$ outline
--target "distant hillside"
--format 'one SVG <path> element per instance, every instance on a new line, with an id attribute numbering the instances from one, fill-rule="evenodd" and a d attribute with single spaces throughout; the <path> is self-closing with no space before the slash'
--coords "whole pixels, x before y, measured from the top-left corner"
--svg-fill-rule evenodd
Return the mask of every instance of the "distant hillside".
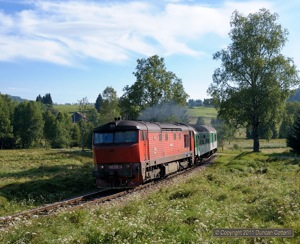
<path id="1" fill-rule="evenodd" d="M 14 96 L 7 94 L 2 94 L 0 91 L 0 95 L 2 95 L 7 96 L 11 98 L 11 100 L 15 101 L 22 102 L 25 100 L 26 100 L 28 99 L 24 99 L 18 96 Z"/>
<path id="2" fill-rule="evenodd" d="M 14 96 L 8 95 L 13 101 L 23 102 L 25 100 L 23 99 L 22 98 L 18 96 Z"/>

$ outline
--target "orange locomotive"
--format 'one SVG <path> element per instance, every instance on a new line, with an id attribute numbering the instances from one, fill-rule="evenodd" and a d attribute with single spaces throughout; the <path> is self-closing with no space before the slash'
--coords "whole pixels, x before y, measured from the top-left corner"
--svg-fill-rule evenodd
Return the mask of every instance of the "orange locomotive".
<path id="1" fill-rule="evenodd" d="M 96 178 L 97 187 L 108 187 L 117 188 L 134 187 L 154 179 L 160 178 L 184 168 L 188 167 L 194 163 L 194 129 L 189 125 L 174 123 L 175 124 L 167 123 L 121 120 L 117 120 L 103 125 L 94 129 L 93 134 L 94 169 L 93 174 Z"/>

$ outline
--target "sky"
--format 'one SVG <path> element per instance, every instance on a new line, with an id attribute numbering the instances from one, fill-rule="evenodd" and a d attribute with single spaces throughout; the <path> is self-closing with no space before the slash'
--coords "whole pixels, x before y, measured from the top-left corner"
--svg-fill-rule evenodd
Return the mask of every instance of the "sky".
<path id="1" fill-rule="evenodd" d="M 230 44 L 229 34 L 231 14 L 236 10 L 245 16 L 257 12 L 262 8 L 266 8 L 272 13 L 278 13 L 279 17 L 277 22 L 289 31 L 288 40 L 282 52 L 285 56 L 293 58 L 298 70 L 300 66 L 300 1 L 296 0 L 220 0 L 97 0 L 0 0 L 0 93 L 16 96 L 30 100 L 35 100 L 38 95 L 51 94 L 53 102 L 58 104 L 75 103 L 86 97 L 90 103 L 94 103 L 98 95 L 102 93 L 106 87 L 112 87 L 117 91 L 117 95 L 121 97 L 125 86 L 131 86 L 135 81 L 134 73 L 137 65 L 137 59 L 147 58 L 154 55 L 164 58 L 166 69 L 175 73 L 177 77 L 181 79 L 185 90 L 189 95 L 191 99 L 202 99 L 209 98 L 207 90 L 212 81 L 212 75 L 215 69 L 220 67 L 220 63 L 212 58 L 213 54 L 225 48 Z"/>

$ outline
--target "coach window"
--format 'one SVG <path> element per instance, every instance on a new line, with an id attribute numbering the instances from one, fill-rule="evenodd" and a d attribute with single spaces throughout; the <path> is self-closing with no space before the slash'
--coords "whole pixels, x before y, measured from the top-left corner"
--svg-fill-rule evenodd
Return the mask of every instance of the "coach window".
<path id="1" fill-rule="evenodd" d="M 179 133 L 179 140 L 181 140 L 181 133 Z"/>
<path id="2" fill-rule="evenodd" d="M 166 132 L 165 137 L 166 142 L 168 139 L 168 134 Z"/>
<path id="3" fill-rule="evenodd" d="M 174 133 L 174 140 L 176 140 L 176 133 Z"/>
<path id="4" fill-rule="evenodd" d="M 162 134 L 159 134 L 159 141 L 162 141 Z"/>

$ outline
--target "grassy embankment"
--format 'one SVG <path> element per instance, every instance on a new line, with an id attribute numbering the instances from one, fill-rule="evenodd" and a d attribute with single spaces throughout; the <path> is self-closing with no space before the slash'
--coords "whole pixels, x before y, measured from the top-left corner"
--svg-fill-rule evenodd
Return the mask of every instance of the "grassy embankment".
<path id="1" fill-rule="evenodd" d="M 230 241 L 230 243 L 254 243 L 252 239 L 219 239 L 212 236 L 212 229 L 220 228 L 294 228 L 295 238 L 263 238 L 274 243 L 300 243 L 300 159 L 279 158 L 277 153 L 253 153 L 229 150 L 225 150 L 218 157 L 213 166 L 208 168 L 197 176 L 180 183 L 175 183 L 166 189 L 162 189 L 146 196 L 134 195 L 127 202 L 110 204 L 99 207 L 95 206 L 71 212 L 63 212 L 51 217 L 42 217 L 18 224 L 5 231 L 0 231 L 0 242 L 5 243 L 9 241 L 13 243 L 107 243 L 194 243 Z M 77 187 L 83 188 L 92 185 L 92 181 L 88 174 L 90 166 L 86 165 L 90 159 L 89 155 L 80 156 L 76 154 L 81 160 L 76 159 L 71 163 L 67 153 L 55 151 L 49 154 L 53 157 L 50 161 L 43 164 L 54 164 L 50 168 L 57 169 L 56 174 L 60 176 L 49 185 L 50 176 L 44 175 L 40 171 L 45 169 L 38 167 L 38 161 L 43 162 L 41 153 L 35 160 L 37 164 L 24 160 L 20 169 L 20 158 L 28 158 L 27 153 L 23 152 L 23 156 L 15 154 L 8 159 L 12 163 L 10 173 L 1 174 L 7 187 L 2 184 L 1 196 L 4 188 L 12 190 L 16 193 L 8 192 L 12 196 L 17 193 L 14 205 L 23 208 L 27 203 L 24 198 L 30 192 L 32 201 L 40 198 L 36 191 L 45 196 L 46 191 L 51 189 L 59 195 L 72 190 Z M 63 173 L 70 176 L 69 180 L 73 179 L 73 184 L 67 186 L 61 185 L 65 183 Z M 20 185 L 15 189 L 10 187 L 10 183 Z M 2 210 L 6 203 L 1 202 L 2 215 L 6 210 Z M 36 188 L 39 181 L 45 183 Z M 2 196 L 1 200 L 10 201 Z M 54 175 L 55 169 L 51 179 L 55 179 Z M 26 179 L 26 183 L 19 182 Z M 3 161 L 0 169 L 3 170 Z M 38 174 L 41 179 L 37 180 Z M 57 160 L 55 164 L 51 162 Z"/>

